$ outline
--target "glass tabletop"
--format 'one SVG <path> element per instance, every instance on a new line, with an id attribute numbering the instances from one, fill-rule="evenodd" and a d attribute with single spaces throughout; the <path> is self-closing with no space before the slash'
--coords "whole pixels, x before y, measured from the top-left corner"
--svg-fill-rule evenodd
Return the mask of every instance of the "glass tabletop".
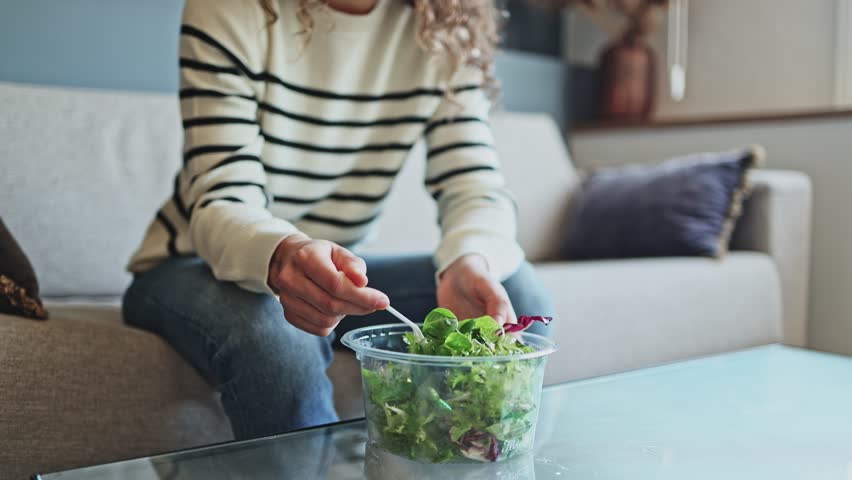
<path id="1" fill-rule="evenodd" d="M 139 480 L 296 478 L 301 479 L 418 479 L 423 478 L 504 479 L 767 479 L 852 480 L 852 358 L 795 348 L 774 345 L 548 387 L 543 391 L 535 452 L 531 456 L 488 465 L 422 465 L 366 448 L 366 431 L 363 419 L 245 442 L 238 442 L 36 477 L 46 480 L 111 479 Z"/>

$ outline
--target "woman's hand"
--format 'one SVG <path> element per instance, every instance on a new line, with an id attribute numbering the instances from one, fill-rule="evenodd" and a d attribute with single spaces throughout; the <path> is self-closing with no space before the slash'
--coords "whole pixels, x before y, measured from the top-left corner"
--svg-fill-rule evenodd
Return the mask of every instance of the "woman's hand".
<path id="1" fill-rule="evenodd" d="M 293 234 L 281 241 L 271 259 L 267 281 L 269 285 L 278 295 L 285 312 L 286 319 L 293 325 L 309 333 L 320 336 L 328 336 L 345 315 L 363 315 L 386 308 L 389 304 L 387 296 L 375 289 L 367 288 L 366 264 L 364 260 L 332 242 L 312 239 L 302 234 Z"/>
<path id="2" fill-rule="evenodd" d="M 449 309 L 460 319 L 474 318 L 485 315 L 489 315 L 502 324 L 507 322 L 516 323 L 516 317 L 507 293 L 501 284 L 490 276 L 485 259 L 478 255 L 465 255 L 454 262 L 442 273 L 437 290 L 437 298 L 439 306 Z"/>

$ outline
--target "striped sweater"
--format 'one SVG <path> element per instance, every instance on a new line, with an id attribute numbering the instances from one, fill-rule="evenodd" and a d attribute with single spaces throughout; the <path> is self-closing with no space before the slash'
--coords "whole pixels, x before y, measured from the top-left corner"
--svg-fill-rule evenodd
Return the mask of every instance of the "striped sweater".
<path id="1" fill-rule="evenodd" d="M 132 272 L 146 271 L 169 256 L 200 255 L 210 266 L 217 279 L 235 282 L 248 290 L 272 293 L 266 283 L 269 261 L 280 240 L 295 232 L 353 247 L 367 239 L 394 180 L 415 142 L 424 137 L 428 148 L 424 186 L 437 201 L 442 238 L 433 258 L 440 272 L 465 253 L 483 254 L 495 278 L 504 279 L 516 270 L 524 256 L 515 239 L 516 221 L 512 198 L 505 188 L 487 119 L 490 104 L 480 87 L 482 74 L 470 67 L 450 77 L 448 60 L 424 53 L 415 40 L 415 12 L 402 0 L 382 0 L 368 15 L 349 15 L 326 8 L 314 13 L 315 26 L 309 42 L 305 43 L 293 0 L 279 0 L 279 20 L 270 26 L 258 2 L 250 0 L 186 0 L 180 38 L 180 102 L 184 132 L 183 163 L 174 180 L 174 192 L 157 213 L 129 267 Z M 454 89 L 454 99 L 445 98 L 444 85 Z"/>

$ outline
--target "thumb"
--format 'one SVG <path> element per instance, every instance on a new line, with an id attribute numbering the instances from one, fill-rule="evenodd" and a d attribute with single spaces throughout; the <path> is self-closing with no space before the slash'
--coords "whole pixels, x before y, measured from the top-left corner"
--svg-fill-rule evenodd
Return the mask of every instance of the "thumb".
<path id="1" fill-rule="evenodd" d="M 344 273 L 357 288 L 365 287 L 368 282 L 366 271 L 367 270 L 365 261 L 344 248 L 337 246 L 332 249 L 332 260 L 337 270 Z"/>
<path id="2" fill-rule="evenodd" d="M 486 308 L 487 314 L 496 320 L 500 324 L 517 322 L 516 317 L 510 302 L 506 297 L 495 292 L 486 300 Z"/>

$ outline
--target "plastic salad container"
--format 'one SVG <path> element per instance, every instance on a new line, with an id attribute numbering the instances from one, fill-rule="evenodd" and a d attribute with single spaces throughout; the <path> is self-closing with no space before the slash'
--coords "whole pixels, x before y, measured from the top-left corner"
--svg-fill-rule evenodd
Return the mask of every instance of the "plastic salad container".
<path id="1" fill-rule="evenodd" d="M 531 352 L 497 356 L 440 356 L 409 353 L 403 334 L 412 331 L 402 323 L 361 328 L 347 333 L 342 339 L 343 344 L 355 351 L 360 363 L 370 446 L 417 462 L 438 463 L 495 462 L 532 452 L 546 357 L 556 350 L 556 343 L 545 337 L 525 332 L 519 334 L 522 341 L 531 348 Z"/>

